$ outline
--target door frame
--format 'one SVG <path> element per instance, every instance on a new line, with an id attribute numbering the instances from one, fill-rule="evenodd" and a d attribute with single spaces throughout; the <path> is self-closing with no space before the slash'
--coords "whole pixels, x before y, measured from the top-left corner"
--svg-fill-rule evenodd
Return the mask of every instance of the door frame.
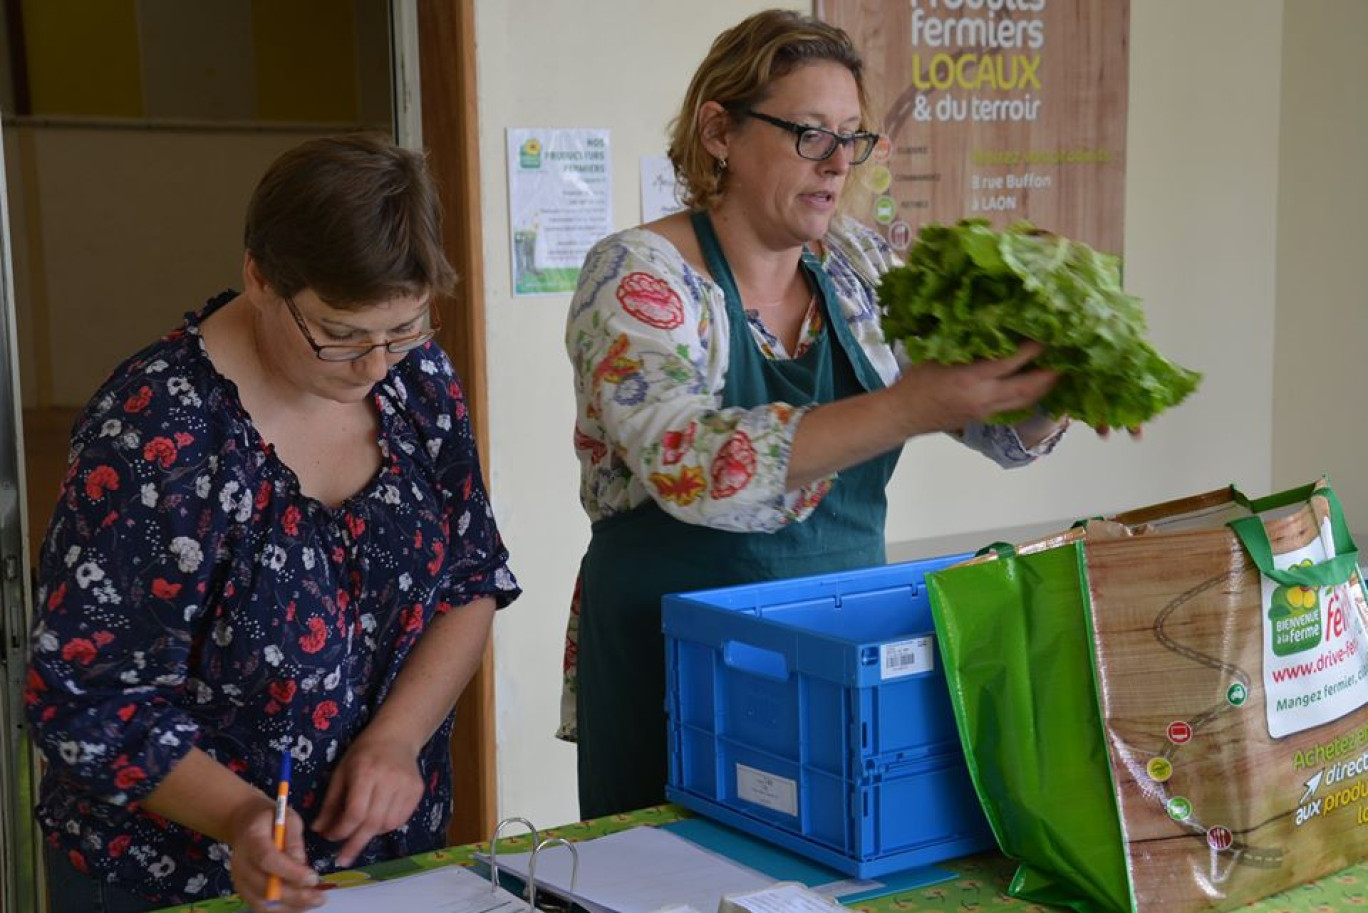
<path id="1" fill-rule="evenodd" d="M 8 190 L 4 165 L 3 127 L 0 123 L 0 912 L 44 909 L 46 884 L 38 877 L 42 840 L 31 808 L 37 793 L 39 762 L 31 742 L 22 699 L 26 671 L 31 613 L 25 477 L 17 331 L 17 306 L 14 293 L 8 210 Z"/>
<path id="2" fill-rule="evenodd" d="M 446 318 L 438 337 L 460 378 L 488 488 L 489 438 L 486 366 L 483 232 L 481 210 L 474 0 L 417 0 L 415 14 L 399 27 L 413 33 L 408 38 L 396 28 L 396 87 L 402 95 L 395 111 L 409 110 L 411 116 L 396 118 L 401 134 L 412 121 L 412 94 L 420 95 L 421 146 L 425 148 L 443 207 L 443 241 L 446 253 L 460 279 L 455 294 L 438 302 Z M 447 836 L 453 846 L 490 839 L 497 820 L 497 777 L 492 635 L 480 666 L 459 700 L 451 740 L 454 803 Z M 416 75 L 410 61 L 415 51 L 418 63 Z"/>

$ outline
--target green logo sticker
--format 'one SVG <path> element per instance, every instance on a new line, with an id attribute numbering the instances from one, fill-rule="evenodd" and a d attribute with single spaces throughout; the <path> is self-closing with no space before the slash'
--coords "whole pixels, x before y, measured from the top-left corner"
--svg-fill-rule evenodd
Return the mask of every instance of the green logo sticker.
<path id="1" fill-rule="evenodd" d="M 1171 818 L 1176 821 L 1185 821 L 1192 815 L 1192 807 L 1190 801 L 1183 797 L 1173 797 L 1166 804 L 1166 811 Z"/>
<path id="2" fill-rule="evenodd" d="M 1279 586 L 1273 592 L 1268 613 L 1271 624 L 1273 653 L 1278 656 L 1287 656 L 1315 648 L 1321 643 L 1321 616 L 1318 592 L 1315 588 L 1300 586 Z M 1293 567 L 1311 566 L 1312 562 L 1308 558 Z"/>
<path id="3" fill-rule="evenodd" d="M 874 210 L 874 219 L 881 224 L 889 224 L 893 219 L 896 213 L 896 204 L 893 198 L 889 196 L 882 196 L 876 199 Z"/>
<path id="4" fill-rule="evenodd" d="M 540 169 L 541 159 L 543 148 L 540 140 L 535 137 L 530 137 L 519 147 L 519 166 L 524 169 Z"/>
<path id="5" fill-rule="evenodd" d="M 1236 707 L 1242 706 L 1248 698 L 1248 692 L 1246 687 L 1243 683 L 1237 682 L 1230 685 L 1226 692 L 1226 699 L 1229 704 Z"/>

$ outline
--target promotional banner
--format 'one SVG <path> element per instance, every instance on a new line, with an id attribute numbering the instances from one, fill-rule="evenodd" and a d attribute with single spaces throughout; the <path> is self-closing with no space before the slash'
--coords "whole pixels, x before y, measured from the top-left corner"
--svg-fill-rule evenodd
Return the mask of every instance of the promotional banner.
<path id="1" fill-rule="evenodd" d="M 869 161 L 855 170 L 860 195 L 854 215 L 883 232 L 897 251 L 907 250 L 921 225 L 983 216 L 1000 228 L 1021 219 L 1111 254 L 1122 254 L 1128 71 L 1128 0 L 816 0 L 817 15 L 849 32 L 863 56 L 875 128 L 886 136 Z"/>
<path id="2" fill-rule="evenodd" d="M 611 232 L 611 162 L 608 130 L 509 128 L 507 135 L 511 245 L 514 295 L 573 292 L 584 257 L 591 246 Z"/>

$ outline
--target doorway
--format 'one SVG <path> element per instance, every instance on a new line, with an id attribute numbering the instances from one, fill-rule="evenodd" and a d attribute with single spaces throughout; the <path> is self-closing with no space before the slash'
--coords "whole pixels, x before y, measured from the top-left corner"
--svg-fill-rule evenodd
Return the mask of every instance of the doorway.
<path id="1" fill-rule="evenodd" d="M 84 401 L 118 362 L 176 325 L 215 292 L 239 285 L 242 213 L 256 181 L 277 154 L 312 136 L 363 129 L 387 130 L 405 145 L 418 146 L 431 128 L 431 156 L 447 206 L 448 253 L 462 278 L 460 307 L 445 301 L 442 341 L 466 386 L 483 452 L 482 353 L 476 221 L 478 202 L 461 191 L 478 186 L 473 150 L 473 60 L 455 67 L 473 47 L 473 4 L 467 0 L 208 0 L 189 5 L 177 0 L 3 0 L 0 46 L 9 65 L 0 76 L 10 223 L 0 248 L 12 252 L 13 280 L 0 304 L 11 333 L 0 335 L 0 377 L 14 376 L 10 388 L 0 382 L 0 496 L 0 537 L 12 537 L 17 583 L 7 589 L 6 706 L 21 731 L 20 697 L 29 614 L 27 581 L 65 470 L 68 434 Z M 454 843 L 483 838 L 494 820 L 492 681 L 486 664 L 461 701 L 453 743 L 458 803 L 449 834 Z M 38 909 L 31 778 L 15 763 L 0 769 L 4 829 L 0 841 L 0 911 Z M 7 726 L 0 739 L 4 759 L 31 760 L 26 744 Z M 444 66 L 418 67 L 420 33 L 423 53 Z M 5 450 L 17 452 L 7 469 Z"/>

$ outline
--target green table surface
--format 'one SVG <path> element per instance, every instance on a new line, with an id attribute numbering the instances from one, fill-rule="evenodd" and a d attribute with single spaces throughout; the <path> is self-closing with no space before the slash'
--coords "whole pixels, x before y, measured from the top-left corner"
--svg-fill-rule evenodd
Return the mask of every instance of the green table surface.
<path id="1" fill-rule="evenodd" d="M 1047 913 L 1064 909 L 1029 903 L 1006 896 L 1006 889 L 1015 864 L 998 854 L 985 854 L 939 863 L 938 867 L 954 872 L 958 877 L 941 883 L 850 905 L 850 909 L 864 913 L 890 913 L 897 910 L 918 913 L 992 913 L 999 910 L 1014 913 Z M 1368 861 L 1323 879 L 1294 888 L 1240 909 L 1254 913 L 1338 913 L 1368 906 Z M 472 864 L 474 853 L 488 849 L 488 842 L 446 849 L 325 876 L 324 881 L 343 886 L 371 880 L 383 880 L 454 864 Z M 557 836 L 573 841 L 598 837 L 633 827 L 664 824 L 691 816 L 691 812 L 673 804 L 542 830 L 542 837 Z M 164 913 L 242 913 L 249 909 L 234 896 L 168 908 Z M 531 847 L 528 836 L 500 837 L 500 852 L 525 852 Z"/>

